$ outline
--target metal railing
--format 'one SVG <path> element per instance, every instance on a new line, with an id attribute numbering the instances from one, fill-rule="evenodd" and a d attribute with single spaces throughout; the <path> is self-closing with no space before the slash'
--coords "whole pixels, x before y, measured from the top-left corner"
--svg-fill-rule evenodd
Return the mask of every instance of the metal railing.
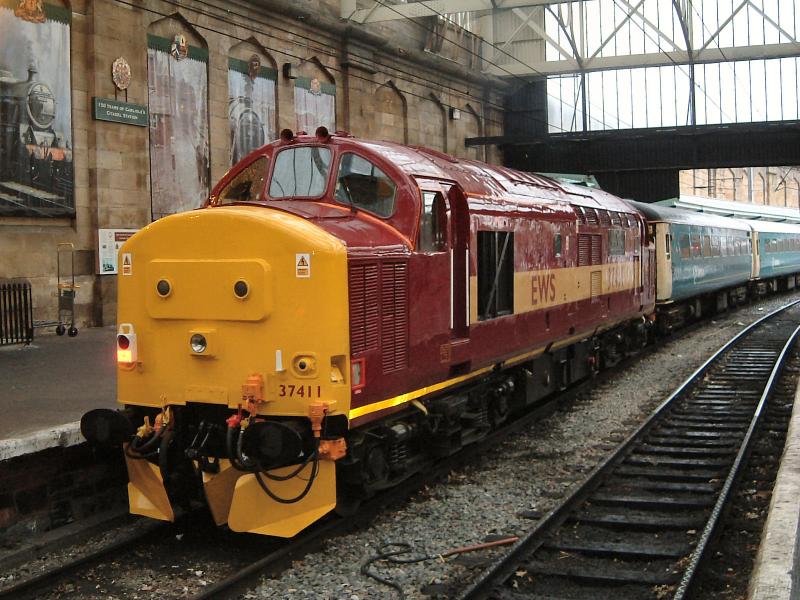
<path id="1" fill-rule="evenodd" d="M 0 346 L 22 343 L 28 344 L 33 341 L 34 333 L 32 295 L 32 290 L 30 282 L 24 279 L 0 279 Z"/>

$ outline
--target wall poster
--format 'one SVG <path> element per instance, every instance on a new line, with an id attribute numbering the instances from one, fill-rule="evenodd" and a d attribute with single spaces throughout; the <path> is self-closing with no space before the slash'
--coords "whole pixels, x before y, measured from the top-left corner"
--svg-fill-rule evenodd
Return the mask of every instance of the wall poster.
<path id="1" fill-rule="evenodd" d="M 247 61 L 229 57 L 229 104 L 228 108 L 230 131 L 231 165 L 235 164 L 250 152 L 260 147 L 276 138 L 276 88 L 277 72 L 273 69 L 262 66 L 260 57 L 255 54 Z"/>
<path id="2" fill-rule="evenodd" d="M 36 217 L 75 216 L 72 141 L 70 67 L 70 34 L 71 12 L 63 6 L 44 3 L 40 0 L 0 0 L 0 216 L 23 216 Z"/>
<path id="3" fill-rule="evenodd" d="M 312 136 L 319 126 L 324 126 L 331 132 L 335 132 L 335 95 L 336 89 L 334 84 L 323 82 L 316 78 L 298 77 L 295 81 L 295 109 L 297 120 L 297 131 L 304 131 Z"/>
<path id="4" fill-rule="evenodd" d="M 178 34 L 172 40 L 148 34 L 148 103 L 150 118 L 150 147 L 152 214 L 154 220 L 175 213 L 197 208 L 202 205 L 209 193 L 209 161 L 207 50 L 188 45 L 185 36 Z"/>
<path id="5" fill-rule="evenodd" d="M 98 229 L 98 274 L 103 275 L 114 274 L 118 274 L 118 257 L 119 251 L 123 244 L 139 230 L 135 229 Z"/>

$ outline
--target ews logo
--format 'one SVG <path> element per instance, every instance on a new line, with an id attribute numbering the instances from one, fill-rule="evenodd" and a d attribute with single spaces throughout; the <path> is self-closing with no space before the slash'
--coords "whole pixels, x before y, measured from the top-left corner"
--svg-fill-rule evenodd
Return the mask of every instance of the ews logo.
<path id="1" fill-rule="evenodd" d="M 535 274 L 532 276 L 531 291 L 531 303 L 535 306 L 541 303 L 551 302 L 555 300 L 556 296 L 556 278 L 554 273 L 546 273 L 544 274 Z"/>

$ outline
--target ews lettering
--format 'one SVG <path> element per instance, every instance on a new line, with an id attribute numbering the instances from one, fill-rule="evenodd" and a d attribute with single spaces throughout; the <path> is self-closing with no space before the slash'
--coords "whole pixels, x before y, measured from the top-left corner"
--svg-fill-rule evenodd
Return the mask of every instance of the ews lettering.
<path id="1" fill-rule="evenodd" d="M 543 274 L 539 275 L 535 274 L 532 277 L 532 288 L 531 303 L 535 306 L 541 302 L 554 301 L 556 296 L 555 274 Z"/>

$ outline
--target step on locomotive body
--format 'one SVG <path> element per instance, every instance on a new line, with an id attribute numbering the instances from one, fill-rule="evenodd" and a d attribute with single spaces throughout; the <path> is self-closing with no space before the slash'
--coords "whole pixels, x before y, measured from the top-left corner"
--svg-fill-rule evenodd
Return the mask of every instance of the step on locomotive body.
<path id="1" fill-rule="evenodd" d="M 204 208 L 163 218 L 134 235 L 120 251 L 117 357 L 119 411 L 94 410 L 82 418 L 82 432 L 92 443 L 123 447 L 128 465 L 130 512 L 165 520 L 173 520 L 176 507 L 203 499 L 217 523 L 235 530 L 290 538 L 334 509 L 345 513 L 367 498 L 482 437 L 517 412 L 619 360 L 646 343 L 656 312 L 656 249 L 645 216 L 631 204 L 599 190 L 449 156 L 430 149 L 362 140 L 320 128 L 314 136 L 283 131 L 280 139 L 248 155 L 218 183 Z"/>

